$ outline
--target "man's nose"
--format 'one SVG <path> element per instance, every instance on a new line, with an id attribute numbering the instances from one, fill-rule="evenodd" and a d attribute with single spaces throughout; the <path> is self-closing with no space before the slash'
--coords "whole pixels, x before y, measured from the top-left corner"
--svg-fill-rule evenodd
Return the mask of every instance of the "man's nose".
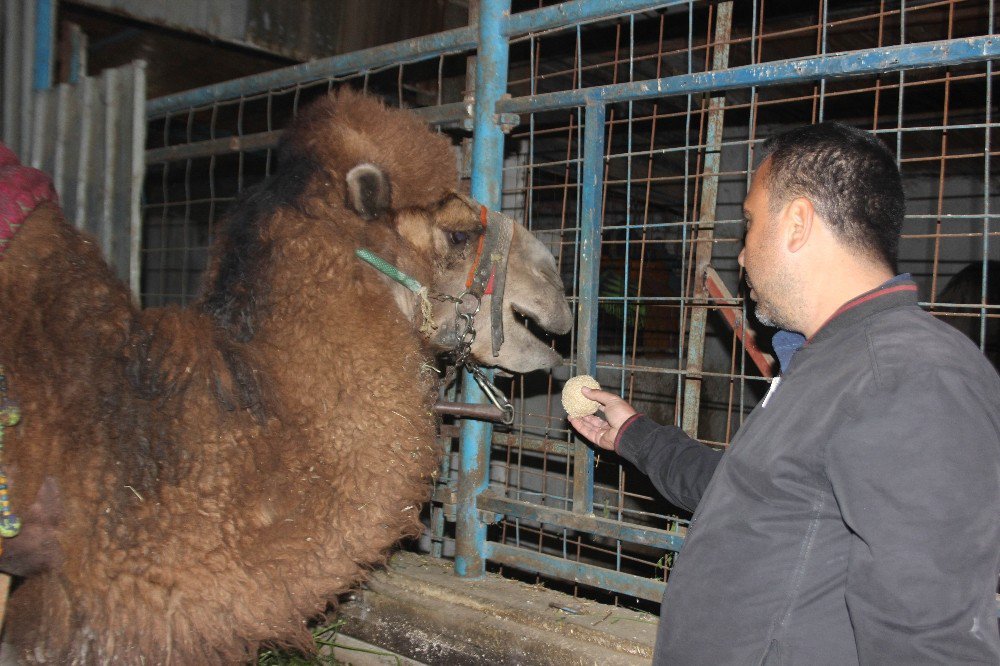
<path id="1" fill-rule="evenodd" d="M 740 252 L 738 256 L 738 262 L 739 266 L 744 267 L 744 260 L 745 248 L 740 250 Z"/>

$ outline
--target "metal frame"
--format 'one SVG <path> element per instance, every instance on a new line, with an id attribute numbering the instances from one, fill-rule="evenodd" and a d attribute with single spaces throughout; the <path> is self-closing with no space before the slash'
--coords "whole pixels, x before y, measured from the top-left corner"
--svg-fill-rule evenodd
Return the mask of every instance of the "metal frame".
<path id="1" fill-rule="evenodd" d="M 579 373 L 591 373 L 596 366 L 597 304 L 601 230 L 606 110 L 607 104 L 700 93 L 718 94 L 728 90 L 857 77 L 880 73 L 990 61 L 1000 58 L 1000 37 L 994 35 L 830 54 L 730 68 L 717 56 L 715 71 L 513 98 L 505 97 L 507 64 L 511 39 L 548 30 L 575 29 L 578 25 L 630 13 L 671 7 L 690 8 L 691 0 L 573 0 L 541 9 L 510 15 L 510 0 L 480 0 L 478 25 L 304 64 L 149 101 L 146 116 L 154 119 L 185 109 L 349 73 L 363 72 L 394 64 L 416 62 L 446 54 L 477 50 L 474 104 L 460 103 L 419 110 L 431 123 L 462 122 L 472 116 L 475 143 L 472 161 L 473 195 L 492 209 L 499 208 L 504 141 L 501 126 L 516 121 L 518 116 L 560 109 L 584 109 L 581 217 L 580 292 L 576 364 Z M 461 428 L 459 477 L 456 505 L 457 540 L 456 573 L 470 579 L 482 575 L 488 560 L 657 601 L 663 592 L 663 583 L 486 540 L 486 526 L 492 514 L 500 514 L 677 551 L 684 538 L 668 531 L 636 528 L 593 515 L 594 450 L 579 442 L 565 451 L 574 455 L 573 511 L 558 510 L 500 497 L 487 490 L 492 429 L 488 424 L 466 421 Z M 213 154 L 227 146 L 234 150 L 274 145 L 278 132 L 162 149 L 148 158 L 157 160 Z M 481 402 L 483 398 L 475 382 L 465 381 L 464 399 Z M 696 424 L 696 403 L 683 419 L 689 430 Z M 721 105 L 717 114 L 721 126 Z"/>
<path id="2" fill-rule="evenodd" d="M 502 34 L 503 17 L 510 14 L 510 0 L 496 0 L 481 5 L 479 11 L 479 44 L 475 73 L 474 141 L 472 156 L 472 196 L 491 210 L 499 210 L 501 201 L 504 137 L 494 110 L 497 102 L 507 89 L 508 45 Z M 458 576 L 475 578 L 484 575 L 486 560 L 486 525 L 478 516 L 477 500 L 488 485 L 489 443 L 492 439 L 492 424 L 484 421 L 465 420 L 461 427 L 459 457 L 460 462 L 456 514 L 456 548 L 455 569 Z M 463 371 L 463 397 L 467 403 L 486 403 L 485 395 L 467 371 Z"/>

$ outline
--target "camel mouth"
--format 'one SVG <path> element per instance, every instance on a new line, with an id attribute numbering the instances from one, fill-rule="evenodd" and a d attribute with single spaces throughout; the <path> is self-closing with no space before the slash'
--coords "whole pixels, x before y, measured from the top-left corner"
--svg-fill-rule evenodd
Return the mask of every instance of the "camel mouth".
<path id="1" fill-rule="evenodd" d="M 546 370 L 561 365 L 563 361 L 561 354 L 553 347 L 553 338 L 568 332 L 572 326 L 572 315 L 566 302 L 544 303 L 532 298 L 524 302 L 514 299 L 504 304 L 504 324 L 505 340 L 499 351 L 499 355 L 489 363 L 511 371 L 524 373 L 536 370 Z"/>
<path id="2" fill-rule="evenodd" d="M 532 322 L 541 333 L 553 336 L 564 335 L 572 329 L 573 315 L 568 303 L 563 295 L 561 279 L 554 273 L 550 275 L 547 271 L 542 271 L 540 276 L 542 284 L 536 284 L 536 288 L 525 294 L 518 294 L 508 297 L 505 306 L 515 317 Z M 539 294 L 546 292 L 559 293 L 560 298 L 544 298 Z"/>
<path id="3" fill-rule="evenodd" d="M 556 312 L 550 312 L 540 313 L 530 306 L 523 306 L 517 302 L 509 302 L 508 306 L 517 324 L 527 328 L 540 343 L 568 333 L 572 326 L 572 320 L 568 313 Z"/>
<path id="4" fill-rule="evenodd" d="M 473 337 L 470 347 L 466 347 L 475 363 L 519 373 L 552 368 L 562 364 L 562 357 L 553 347 L 550 335 L 562 335 L 571 330 L 573 319 L 556 262 L 550 250 L 519 223 L 506 219 L 506 228 L 510 231 L 509 249 L 503 247 L 504 243 L 494 243 L 498 249 L 477 253 L 473 268 L 480 290 L 470 292 L 482 294 L 473 321 Z M 431 340 L 431 346 L 464 359 L 462 337 L 468 340 L 467 327 L 453 312 L 451 303 L 435 307 L 440 314 L 438 321 L 443 323 Z M 448 271 L 439 282 L 444 285 L 468 285 L 469 265 L 465 264 L 461 269 Z M 479 257 L 492 256 L 493 272 L 485 271 Z M 500 229 L 499 225 L 489 224 L 490 228 Z"/>
<path id="5" fill-rule="evenodd" d="M 523 312 L 513 303 L 510 308 L 517 326 L 525 328 L 533 337 L 538 342 L 548 347 L 553 345 L 558 337 L 567 332 L 551 330 L 545 327 L 535 318 Z"/>

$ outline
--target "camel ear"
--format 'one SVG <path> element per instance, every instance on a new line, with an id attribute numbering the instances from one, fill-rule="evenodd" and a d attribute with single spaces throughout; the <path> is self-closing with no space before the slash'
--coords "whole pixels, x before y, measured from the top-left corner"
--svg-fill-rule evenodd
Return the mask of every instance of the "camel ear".
<path id="1" fill-rule="evenodd" d="M 388 210 L 391 204 L 391 188 L 389 180 L 385 173 L 378 167 L 369 163 L 362 163 L 351 169 L 346 176 L 348 205 L 352 209 L 363 218 L 369 220 L 377 218 Z"/>

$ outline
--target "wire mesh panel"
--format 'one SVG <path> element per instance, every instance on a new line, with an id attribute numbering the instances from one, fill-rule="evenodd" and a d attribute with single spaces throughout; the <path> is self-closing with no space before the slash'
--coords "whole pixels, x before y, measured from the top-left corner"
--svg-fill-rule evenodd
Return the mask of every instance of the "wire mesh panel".
<path id="1" fill-rule="evenodd" d="M 953 1 L 923 2 L 788 3 L 759 0 L 746 3 L 676 3 L 599 22 L 513 38 L 509 90 L 515 100 L 548 95 L 554 109 L 524 113 L 508 141 L 504 205 L 550 244 L 573 295 L 581 293 L 581 199 L 584 193 L 585 111 L 581 104 L 560 105 L 558 94 L 605 86 L 597 98 L 606 103 L 596 350 L 577 350 L 580 331 L 556 343 L 568 364 L 546 376 L 517 377 L 509 386 L 518 403 L 517 419 L 511 431 L 495 434 L 491 473 L 494 492 L 508 498 L 573 511 L 576 448 L 559 404 L 559 391 L 583 353 L 596 352 L 597 377 L 604 388 L 621 393 L 638 409 L 661 422 L 679 424 L 706 443 L 724 448 L 767 389 L 772 372 L 768 331 L 755 322 L 756 342 L 740 325 L 748 317 L 741 293 L 742 275 L 736 260 L 743 234 L 742 208 L 758 143 L 772 134 L 796 125 L 836 120 L 874 131 L 895 151 L 906 183 L 908 204 L 899 268 L 914 275 L 926 305 L 969 334 L 996 361 L 1000 252 L 996 246 L 996 118 L 992 88 L 995 75 L 991 61 L 844 77 L 829 75 L 775 83 L 776 71 L 752 66 L 850 52 L 857 65 L 888 48 L 991 35 L 995 29 L 994 3 Z M 501 519 L 490 536 L 498 542 L 572 561 L 660 580 L 668 579 L 674 553 L 663 536 L 654 547 L 572 528 L 567 516 L 553 515 L 550 522 L 513 513 Z M 612 454 L 596 455 L 593 476 L 593 516 L 684 536 L 688 516 L 659 497 L 644 476 Z M 697 94 L 683 94 L 696 75 L 713 71 L 741 74 L 743 81 L 716 92 L 709 83 Z M 613 85 L 677 78 L 678 92 L 659 96 Z M 519 105 L 526 109 L 544 105 L 536 99 Z"/>

